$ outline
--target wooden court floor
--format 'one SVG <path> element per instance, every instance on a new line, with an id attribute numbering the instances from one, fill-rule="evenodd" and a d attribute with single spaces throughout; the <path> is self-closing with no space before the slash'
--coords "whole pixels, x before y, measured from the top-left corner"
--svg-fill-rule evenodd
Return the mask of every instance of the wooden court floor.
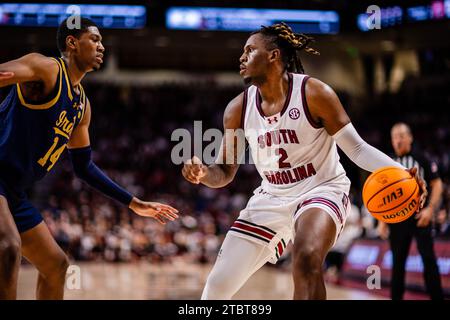
<path id="1" fill-rule="evenodd" d="M 144 300 L 151 299 L 170 300 L 199 299 L 208 273 L 212 266 L 206 265 L 173 264 L 167 265 L 152 265 L 148 263 L 128 263 L 122 264 L 100 263 L 79 263 L 72 271 L 66 285 L 65 299 L 89 300 L 107 300 L 111 299 L 118 300 Z M 291 300 L 293 289 L 292 277 L 289 272 L 265 266 L 252 276 L 240 291 L 235 295 L 233 299 L 254 300 Z M 32 266 L 26 265 L 21 267 L 19 278 L 18 299 L 35 299 L 35 288 L 37 276 L 37 272 Z M 333 300 L 373 300 L 384 299 L 383 297 L 356 290 L 331 285 L 327 285 L 327 298 Z"/>

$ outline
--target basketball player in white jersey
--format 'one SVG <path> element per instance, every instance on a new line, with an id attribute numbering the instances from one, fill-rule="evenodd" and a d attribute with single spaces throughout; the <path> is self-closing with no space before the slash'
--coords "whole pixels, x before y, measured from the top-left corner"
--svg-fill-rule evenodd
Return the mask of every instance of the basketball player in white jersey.
<path id="1" fill-rule="evenodd" d="M 289 241 L 293 241 L 293 261 L 294 299 L 326 299 L 326 294 L 322 271 L 322 266 L 325 256 L 335 242 L 344 225 L 350 206 L 348 198 L 350 182 L 339 160 L 336 144 L 361 168 L 370 171 L 386 166 L 401 166 L 383 153 L 364 142 L 355 130 L 334 91 L 322 82 L 303 74 L 303 68 L 296 54 L 301 50 L 317 53 L 307 46 L 312 39 L 304 35 L 294 33 L 284 23 L 262 28 L 250 36 L 246 43 L 241 58 L 241 74 L 249 88 L 230 102 L 224 113 L 224 127 L 232 132 L 242 128 L 251 150 L 251 155 L 262 178 L 262 182 L 227 234 L 203 292 L 202 299 L 230 299 L 242 286 L 250 276 L 267 262 L 276 263 Z M 213 188 L 223 187 L 232 181 L 238 169 L 238 156 L 241 152 L 227 129 L 222 144 L 222 152 L 215 164 L 208 166 L 199 163 L 197 158 L 188 161 L 181 172 L 188 181 L 196 184 L 200 183 Z M 423 193 L 427 193 L 424 184 L 420 181 Z"/>

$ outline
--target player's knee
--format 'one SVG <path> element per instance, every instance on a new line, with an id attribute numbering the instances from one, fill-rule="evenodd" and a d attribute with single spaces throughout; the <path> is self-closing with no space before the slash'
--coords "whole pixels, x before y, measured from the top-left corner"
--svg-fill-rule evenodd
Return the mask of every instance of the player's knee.
<path id="1" fill-rule="evenodd" d="M 306 275 L 316 274 L 321 272 L 322 268 L 323 258 L 324 258 L 318 249 L 313 245 L 304 245 L 294 250 L 293 259 L 294 273 Z"/>
<path id="2" fill-rule="evenodd" d="M 0 262 L 4 268 L 0 268 L 6 272 L 15 272 L 15 268 L 19 267 L 21 256 L 21 243 L 20 239 L 9 239 L 2 237 L 4 239 L 0 238 Z"/>
<path id="3" fill-rule="evenodd" d="M 66 272 L 69 266 L 69 260 L 66 254 L 62 252 L 52 258 L 51 265 L 47 270 L 44 275 L 47 277 L 56 278 L 65 278 Z"/>
<path id="4" fill-rule="evenodd" d="M 56 265 L 56 272 L 60 275 L 65 276 L 66 273 L 70 263 L 69 260 L 68 256 L 65 254 L 61 254 L 57 260 Z"/>

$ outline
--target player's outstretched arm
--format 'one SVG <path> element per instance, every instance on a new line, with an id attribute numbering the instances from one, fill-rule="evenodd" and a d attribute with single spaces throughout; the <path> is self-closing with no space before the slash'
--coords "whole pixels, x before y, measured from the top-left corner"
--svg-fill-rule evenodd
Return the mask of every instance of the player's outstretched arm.
<path id="1" fill-rule="evenodd" d="M 36 53 L 30 53 L 18 59 L 10 61 L 0 64 L 0 87 L 2 87 L 17 83 L 40 81 L 44 82 L 45 86 L 51 90 L 55 84 L 59 68 L 56 61 L 43 55 Z"/>
<path id="2" fill-rule="evenodd" d="M 207 166 L 201 163 L 200 159 L 194 157 L 186 162 L 182 170 L 182 175 L 190 182 L 194 184 L 202 183 L 207 186 L 213 188 L 219 188 L 228 185 L 233 179 L 239 167 L 238 161 L 245 150 L 245 138 L 241 129 L 241 119 L 243 104 L 243 93 L 232 100 L 225 109 L 223 122 L 225 131 L 219 154 L 214 164 Z"/>
<path id="3" fill-rule="evenodd" d="M 363 169 L 372 172 L 382 167 L 393 166 L 406 169 L 400 163 L 396 162 L 382 152 L 365 142 L 359 135 L 350 121 L 350 119 L 332 88 L 317 79 L 311 78 L 306 85 L 306 100 L 312 117 L 315 122 L 322 125 L 328 133 L 332 136 L 336 143 L 351 160 L 357 165 Z M 420 208 L 423 207 L 427 194 L 426 185 L 425 181 L 419 177 L 415 168 L 411 168 L 407 169 L 416 179 L 421 188 L 421 203 Z"/>
<path id="4" fill-rule="evenodd" d="M 381 167 L 389 166 L 404 167 L 401 165 L 382 152 L 366 143 L 358 134 L 352 124 L 349 117 L 340 102 L 335 92 L 326 84 L 316 79 L 310 78 L 306 85 L 306 98 L 309 109 L 314 121 L 322 125 L 325 129 L 333 138 L 337 144 L 354 163 L 363 169 L 372 172 Z"/>
<path id="5" fill-rule="evenodd" d="M 85 115 L 80 123 L 73 132 L 68 145 L 71 159 L 75 174 L 84 181 L 94 188 L 111 198 L 127 206 L 137 214 L 142 216 L 154 218 L 162 224 L 165 224 L 167 220 L 175 220 L 178 216 L 178 210 L 168 205 L 160 203 L 143 201 L 135 197 L 108 177 L 103 171 L 98 168 L 92 160 L 89 135 L 89 126 L 91 115 L 91 110 L 89 100 L 86 107 Z"/>

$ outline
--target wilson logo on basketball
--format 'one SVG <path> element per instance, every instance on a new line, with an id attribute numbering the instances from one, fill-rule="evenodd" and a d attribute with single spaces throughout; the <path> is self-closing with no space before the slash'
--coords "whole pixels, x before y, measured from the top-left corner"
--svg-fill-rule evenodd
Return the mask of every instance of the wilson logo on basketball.
<path id="1" fill-rule="evenodd" d="M 298 119 L 300 116 L 300 111 L 296 108 L 294 108 L 290 110 L 289 113 L 290 118 L 294 120 Z"/>
<path id="2" fill-rule="evenodd" d="M 410 213 L 415 211 L 416 209 L 417 211 L 417 207 L 418 201 L 417 203 L 416 199 L 411 200 L 408 205 L 401 210 L 393 214 L 389 214 L 383 215 L 381 216 L 386 220 L 395 219 L 399 217 L 402 217 L 409 216 Z"/>

